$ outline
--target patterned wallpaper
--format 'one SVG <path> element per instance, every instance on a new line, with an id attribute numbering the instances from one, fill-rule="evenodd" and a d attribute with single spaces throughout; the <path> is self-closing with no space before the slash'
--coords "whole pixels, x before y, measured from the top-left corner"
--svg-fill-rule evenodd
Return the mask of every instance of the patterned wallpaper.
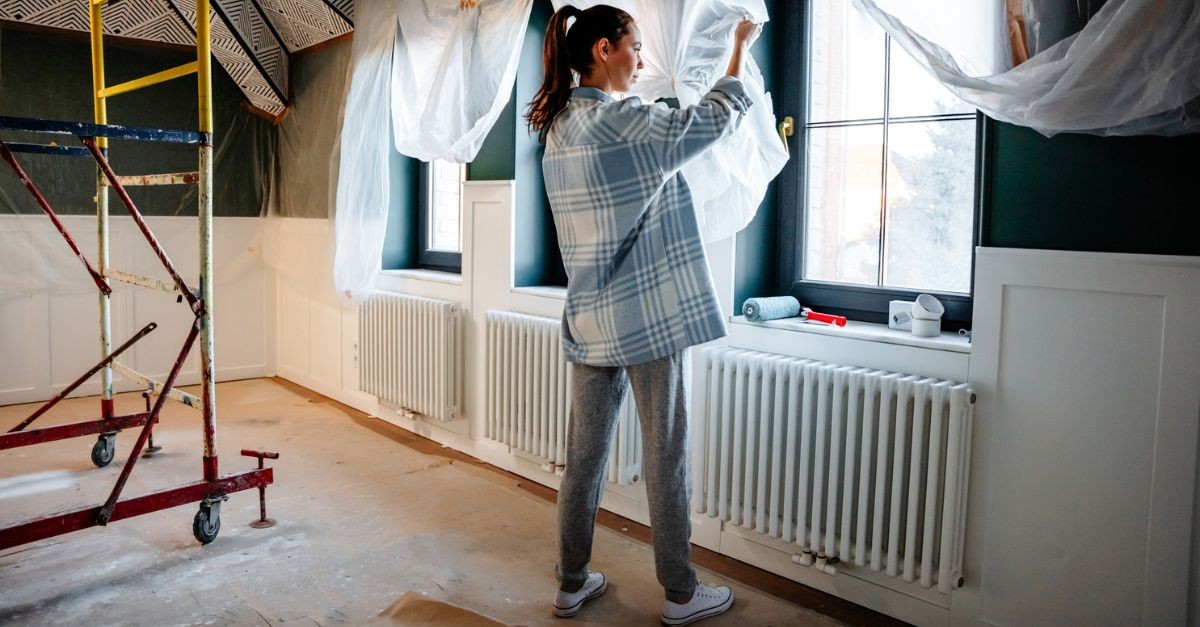
<path id="1" fill-rule="evenodd" d="M 288 54 L 353 31 L 353 0 L 212 0 L 212 38 L 213 56 L 240 88 L 253 106 L 271 115 L 278 115 L 286 109 L 288 94 Z M 104 33 L 125 37 L 190 46 L 194 46 L 195 0 L 122 0 L 104 8 Z M 89 30 L 87 0 L 0 0 L 0 19 L 85 32 Z"/>

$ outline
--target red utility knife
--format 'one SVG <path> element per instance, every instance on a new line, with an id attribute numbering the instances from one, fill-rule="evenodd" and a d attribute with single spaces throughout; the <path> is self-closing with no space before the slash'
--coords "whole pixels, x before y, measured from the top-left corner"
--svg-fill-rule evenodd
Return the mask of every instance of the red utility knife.
<path id="1" fill-rule="evenodd" d="M 803 307 L 799 315 L 802 319 L 829 324 L 841 327 L 845 326 L 847 322 L 846 317 L 816 312 L 809 308 Z"/>

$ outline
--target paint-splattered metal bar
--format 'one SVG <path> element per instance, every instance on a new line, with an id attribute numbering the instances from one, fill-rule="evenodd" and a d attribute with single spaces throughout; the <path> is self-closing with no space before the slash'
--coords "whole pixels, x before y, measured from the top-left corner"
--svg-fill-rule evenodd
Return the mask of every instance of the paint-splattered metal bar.
<path id="1" fill-rule="evenodd" d="M 15 142 L 6 142 L 9 149 L 15 153 L 46 154 L 51 155 L 85 157 L 90 156 L 89 152 L 81 146 L 62 146 L 54 143 L 46 144 L 35 144 Z"/>
<path id="2" fill-rule="evenodd" d="M 5 116 L 0 116 L 0 130 L 26 131 L 38 133 L 65 134 L 81 137 L 103 137 L 113 139 L 188 144 L 201 144 L 206 133 L 185 130 L 144 128 L 82 122 L 69 122 Z"/>
<path id="3" fill-rule="evenodd" d="M 127 187 L 136 186 L 170 185 L 193 184 L 199 182 L 199 172 L 184 172 L 182 173 L 171 173 L 119 176 L 118 179 L 122 185 Z M 109 185 L 106 178 L 103 183 L 105 187 Z M 89 154 L 86 149 L 82 149 L 85 154 Z"/>
<path id="4" fill-rule="evenodd" d="M 3 450 L 85 436 L 112 432 L 145 425 L 151 416 L 148 411 L 134 414 L 115 416 L 110 418 L 86 421 L 26 431 L 22 431 L 0 434 L 0 450 Z"/>
<path id="5" fill-rule="evenodd" d="M 164 387 L 163 383 L 140 373 L 119 362 L 113 362 L 111 368 L 122 377 L 137 384 L 141 387 L 152 392 L 160 392 Z M 192 395 L 177 388 L 173 388 L 165 394 L 170 398 L 195 409 L 199 409 L 202 402 L 199 396 Z"/>

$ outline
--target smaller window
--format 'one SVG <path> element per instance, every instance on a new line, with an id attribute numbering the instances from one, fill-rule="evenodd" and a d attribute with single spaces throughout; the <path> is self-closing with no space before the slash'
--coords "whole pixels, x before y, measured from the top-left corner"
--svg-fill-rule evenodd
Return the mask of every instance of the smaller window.
<path id="1" fill-rule="evenodd" d="M 420 190 L 421 208 L 419 212 L 420 222 L 418 230 L 419 242 L 419 265 L 424 268 L 454 272 L 461 272 L 462 230 L 462 184 L 465 179 L 465 165 L 440 160 L 422 164 Z"/>

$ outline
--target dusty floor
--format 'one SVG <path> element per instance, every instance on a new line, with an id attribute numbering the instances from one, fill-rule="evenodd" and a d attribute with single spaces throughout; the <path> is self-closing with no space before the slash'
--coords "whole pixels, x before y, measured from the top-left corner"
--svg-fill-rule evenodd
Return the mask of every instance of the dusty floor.
<path id="1" fill-rule="evenodd" d="M 280 523 L 261 531 L 247 525 L 258 516 L 256 492 L 238 492 L 223 506 L 219 538 L 205 547 L 192 537 L 191 522 L 197 506 L 189 505 L 0 551 L 0 623 L 117 625 L 224 624 L 249 625 L 359 624 L 369 621 L 410 589 L 517 625 L 656 625 L 661 599 L 649 546 L 605 528 L 597 529 L 593 568 L 605 571 L 611 583 L 607 595 L 591 603 L 571 622 L 554 619 L 549 610 L 554 588 L 553 505 L 518 488 L 510 478 L 471 462 L 423 453 L 376 432 L 335 405 L 268 379 L 220 384 L 218 449 L 223 472 L 252 467 L 253 460 L 239 456 L 240 448 L 279 450 L 274 485 L 268 489 L 268 514 Z M 136 432 L 127 430 L 118 438 L 116 460 L 100 470 L 89 459 L 93 436 L 0 452 L 0 526 L 101 502 L 124 464 Z M 152 458 L 139 460 L 124 494 L 135 495 L 200 479 L 200 425 L 198 411 L 170 402 L 154 439 L 165 448 Z M 834 625 L 835 620 L 701 569 L 702 580 L 733 585 L 738 599 L 730 613 L 702 625 Z M 97 399 L 68 400 L 36 424 L 43 426 L 97 417 Z M 0 428 L 6 430 L 34 409 L 34 405 L 0 407 Z M 137 395 L 122 395 L 117 402 L 118 413 L 136 412 L 143 400 Z"/>

